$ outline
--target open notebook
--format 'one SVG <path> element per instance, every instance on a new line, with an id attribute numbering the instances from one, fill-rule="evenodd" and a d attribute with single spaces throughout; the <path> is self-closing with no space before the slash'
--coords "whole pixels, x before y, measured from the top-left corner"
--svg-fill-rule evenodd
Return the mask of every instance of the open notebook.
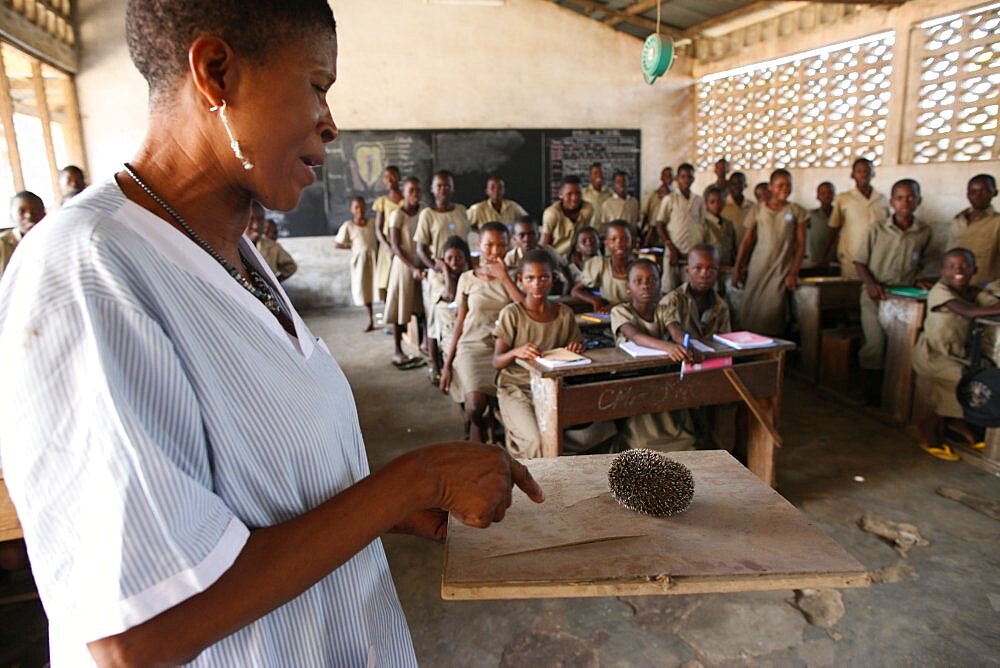
<path id="1" fill-rule="evenodd" d="M 589 358 L 571 351 L 563 347 L 548 350 L 535 360 L 535 361 L 542 366 L 550 369 L 590 364 L 593 361 Z"/>

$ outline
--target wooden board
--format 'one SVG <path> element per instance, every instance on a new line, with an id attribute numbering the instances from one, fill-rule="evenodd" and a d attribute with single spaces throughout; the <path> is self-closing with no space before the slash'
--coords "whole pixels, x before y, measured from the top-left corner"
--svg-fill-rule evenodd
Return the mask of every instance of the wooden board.
<path id="1" fill-rule="evenodd" d="M 623 508 L 609 496 L 606 473 L 614 454 L 529 460 L 527 464 L 545 491 L 546 502 L 536 505 L 518 491 L 504 521 L 482 531 L 450 520 L 441 591 L 444 599 L 508 599 L 665 594 L 687 594 L 827 587 L 866 587 L 870 581 L 863 566 L 811 523 L 804 515 L 724 451 L 695 451 L 670 454 L 691 469 L 695 479 L 695 497 L 687 512 L 671 518 L 652 518 Z"/>
<path id="2" fill-rule="evenodd" d="M 23 533 L 12 502 L 9 496 L 8 491 L 3 479 L 2 470 L 0 470 L 0 542 L 11 540 L 19 539 L 23 537 Z"/>
<path id="3" fill-rule="evenodd" d="M 887 338 L 883 374 L 881 404 L 883 409 L 894 420 L 903 426 L 909 423 L 913 405 L 913 393 L 915 374 L 912 367 L 913 351 L 923 324 L 927 300 L 889 294 L 887 299 L 880 302 L 878 317 Z"/>

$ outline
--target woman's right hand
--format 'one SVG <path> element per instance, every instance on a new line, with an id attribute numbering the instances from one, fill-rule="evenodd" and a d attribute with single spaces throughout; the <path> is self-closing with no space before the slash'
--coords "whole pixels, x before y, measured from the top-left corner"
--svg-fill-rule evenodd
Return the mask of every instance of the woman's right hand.
<path id="1" fill-rule="evenodd" d="M 452 368 L 450 364 L 445 364 L 441 372 L 439 384 L 439 388 L 442 393 L 446 395 L 449 393 L 450 385 L 452 378 Z"/>

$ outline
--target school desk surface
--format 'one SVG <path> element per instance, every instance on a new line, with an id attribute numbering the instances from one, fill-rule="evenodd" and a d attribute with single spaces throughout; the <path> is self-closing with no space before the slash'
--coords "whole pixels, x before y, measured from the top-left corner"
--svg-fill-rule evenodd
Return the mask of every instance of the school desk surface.
<path id="1" fill-rule="evenodd" d="M 544 503 L 538 505 L 517 491 L 503 521 L 485 530 L 469 528 L 452 518 L 449 525 L 441 592 L 444 599 L 502 599 L 715 593 L 820 588 L 855 588 L 871 584 L 865 568 L 789 503 L 725 451 L 672 452 L 669 457 L 688 466 L 695 480 L 694 500 L 686 512 L 667 518 L 650 517 L 624 508 L 611 497 L 606 473 L 615 454 L 528 460 L 526 464 L 547 495 Z"/>

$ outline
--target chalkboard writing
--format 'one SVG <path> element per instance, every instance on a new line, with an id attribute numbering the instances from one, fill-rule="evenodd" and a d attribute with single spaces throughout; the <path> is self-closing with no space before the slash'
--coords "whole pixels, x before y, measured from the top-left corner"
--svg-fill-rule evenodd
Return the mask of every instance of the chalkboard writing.
<path id="1" fill-rule="evenodd" d="M 589 183 L 589 168 L 595 162 L 601 162 L 606 185 L 610 187 L 613 173 L 620 169 L 628 174 L 630 187 L 637 192 L 640 182 L 640 132 L 636 130 L 573 130 L 569 131 L 546 131 L 545 136 L 545 171 L 548 178 L 547 194 L 551 200 L 557 199 L 563 178 L 568 175 L 579 176 L 584 186 Z"/>

